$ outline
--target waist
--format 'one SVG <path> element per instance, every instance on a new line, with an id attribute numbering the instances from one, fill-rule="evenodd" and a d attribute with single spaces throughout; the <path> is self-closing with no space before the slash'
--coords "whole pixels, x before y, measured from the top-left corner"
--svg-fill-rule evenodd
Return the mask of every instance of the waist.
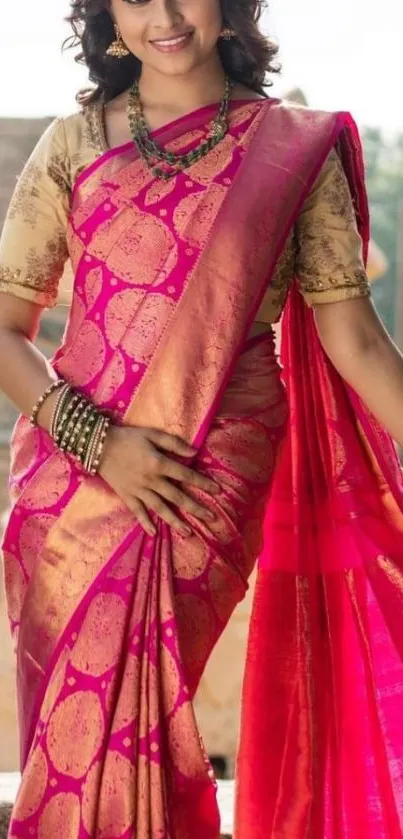
<path id="1" fill-rule="evenodd" d="M 281 367 L 277 357 L 274 330 L 268 326 L 265 330 L 255 334 L 249 333 L 222 398 L 217 417 L 222 418 L 226 416 L 255 416 L 261 412 L 270 411 L 274 405 L 286 406 L 286 396 L 284 386 L 281 379 Z"/>

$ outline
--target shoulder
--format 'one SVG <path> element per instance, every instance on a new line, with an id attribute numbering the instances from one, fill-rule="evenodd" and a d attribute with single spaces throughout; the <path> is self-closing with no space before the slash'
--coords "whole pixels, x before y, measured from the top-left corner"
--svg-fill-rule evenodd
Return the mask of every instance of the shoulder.
<path id="1" fill-rule="evenodd" d="M 334 122 L 342 116 L 341 112 L 323 110 L 319 109 L 314 109 L 299 103 L 280 98 L 269 98 L 267 101 L 273 112 L 275 113 L 286 122 L 291 122 L 301 126 L 311 126 L 315 123 L 319 125 L 325 122 L 333 121 Z"/>
<path id="2" fill-rule="evenodd" d="M 104 151 L 103 113 L 103 109 L 101 104 L 97 102 L 86 106 L 81 109 L 66 116 L 60 118 L 56 121 L 61 123 L 65 134 L 67 148 L 73 153 L 77 152 L 82 146 L 92 147 L 96 153 Z"/>
<path id="3" fill-rule="evenodd" d="M 53 124 L 53 147 L 57 144 L 60 153 L 64 154 L 69 169 L 71 187 L 74 183 L 76 178 L 85 168 L 93 163 L 95 159 L 103 154 L 105 150 L 105 142 L 103 128 L 103 109 L 99 103 L 94 103 L 68 115 L 57 118 Z"/>

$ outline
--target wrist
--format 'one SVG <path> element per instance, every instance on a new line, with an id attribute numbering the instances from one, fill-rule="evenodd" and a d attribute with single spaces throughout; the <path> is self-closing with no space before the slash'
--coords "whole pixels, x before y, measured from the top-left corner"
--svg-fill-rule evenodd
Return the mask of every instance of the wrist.
<path id="1" fill-rule="evenodd" d="M 113 457 L 113 451 L 116 440 L 116 435 L 118 428 L 111 423 L 108 428 L 106 433 L 97 474 L 104 478 L 108 472 L 112 457 Z"/>

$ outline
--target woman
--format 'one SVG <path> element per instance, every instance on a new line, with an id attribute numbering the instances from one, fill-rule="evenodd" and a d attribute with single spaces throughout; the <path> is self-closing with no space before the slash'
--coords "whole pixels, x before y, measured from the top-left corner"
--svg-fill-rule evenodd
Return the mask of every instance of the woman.
<path id="1" fill-rule="evenodd" d="M 0 254 L 2 387 L 23 412 L 13 435 L 11 481 L 13 507 L 3 543 L 10 619 L 17 650 L 23 778 L 9 837 L 129 839 L 219 839 L 219 823 L 214 780 L 196 728 L 191 701 L 213 646 L 244 592 L 257 556 L 261 556 L 249 644 L 238 773 L 236 839 L 362 837 L 401 837 L 403 750 L 398 711 L 402 695 L 401 626 L 403 492 L 397 459 L 388 432 L 403 443 L 403 362 L 373 311 L 364 265 L 369 235 L 360 143 L 351 117 L 292 108 L 262 95 L 265 71 L 274 69 L 275 48 L 258 31 L 259 0 L 110 0 L 74 0 L 71 18 L 96 87 L 79 113 L 53 123 L 35 150 L 19 182 L 4 228 Z M 41 309 L 56 302 L 59 279 L 68 256 L 76 274 L 69 320 L 62 345 L 49 365 L 32 345 Z M 272 326 L 285 308 L 283 331 L 286 394 L 273 348 Z"/>

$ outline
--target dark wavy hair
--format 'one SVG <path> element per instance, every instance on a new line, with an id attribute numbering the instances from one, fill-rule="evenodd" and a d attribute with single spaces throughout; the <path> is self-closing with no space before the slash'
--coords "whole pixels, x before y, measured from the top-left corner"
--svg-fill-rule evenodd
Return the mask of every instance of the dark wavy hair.
<path id="1" fill-rule="evenodd" d="M 115 37 L 113 22 L 107 7 L 107 0 L 70 0 L 71 12 L 67 19 L 70 23 L 74 34 L 65 41 L 64 47 L 78 47 L 79 51 L 75 58 L 78 63 L 85 64 L 88 68 L 90 81 L 96 86 L 90 89 L 81 90 L 77 96 L 78 102 L 83 105 L 100 100 L 104 102 L 109 101 L 130 87 L 134 80 L 140 76 L 141 62 L 132 54 L 119 60 L 106 56 L 106 50 Z M 266 4 L 265 0 L 219 0 L 225 25 L 231 27 L 236 32 L 236 37 L 227 41 L 220 39 L 218 48 L 224 70 L 232 79 L 254 91 L 265 95 L 265 88 L 273 84 L 267 75 L 279 72 L 281 66 L 275 61 L 279 49 L 275 42 L 263 35 L 258 26 L 261 15 Z"/>

